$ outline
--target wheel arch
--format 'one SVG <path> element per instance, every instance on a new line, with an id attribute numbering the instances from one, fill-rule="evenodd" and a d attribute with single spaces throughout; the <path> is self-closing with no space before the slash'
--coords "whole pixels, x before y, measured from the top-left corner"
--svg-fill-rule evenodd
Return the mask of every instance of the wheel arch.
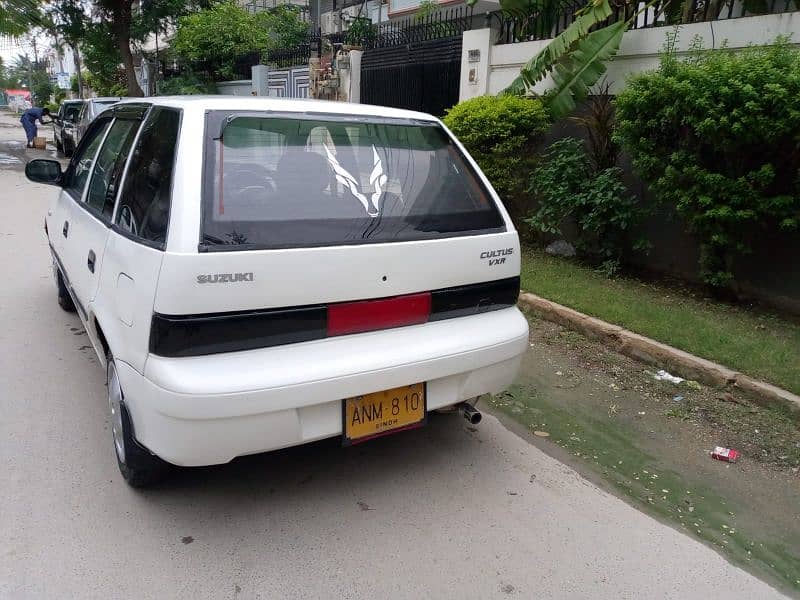
<path id="1" fill-rule="evenodd" d="M 92 314 L 90 321 L 94 336 L 99 344 L 102 351 L 97 353 L 103 367 L 107 367 L 107 357 L 109 356 L 110 348 L 105 334 L 97 318 L 96 314 Z"/>

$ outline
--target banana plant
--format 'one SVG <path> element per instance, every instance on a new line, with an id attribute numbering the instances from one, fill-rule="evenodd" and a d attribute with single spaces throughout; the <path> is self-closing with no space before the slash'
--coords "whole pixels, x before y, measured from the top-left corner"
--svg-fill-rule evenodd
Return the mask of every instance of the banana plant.
<path id="1" fill-rule="evenodd" d="M 519 95 L 528 94 L 534 85 L 552 73 L 555 89 L 543 98 L 552 118 L 557 119 L 567 115 L 575 108 L 576 102 L 585 99 L 590 89 L 600 78 L 606 70 L 605 62 L 617 54 L 623 35 L 631 21 L 620 21 L 593 31 L 590 30 L 613 14 L 609 0 L 591 0 L 584 8 L 577 12 L 573 22 L 524 66 L 519 75 L 504 92 Z"/>
<path id="2" fill-rule="evenodd" d="M 541 98 L 555 120 L 567 115 L 575 108 L 576 102 L 585 99 L 591 88 L 606 71 L 606 62 L 615 56 L 621 44 L 623 35 L 633 21 L 644 11 L 649 9 L 657 0 L 652 0 L 625 21 L 619 21 L 592 31 L 594 27 L 606 20 L 614 13 L 609 0 L 589 0 L 587 5 L 575 13 L 574 21 L 544 48 L 524 65 L 519 75 L 503 92 L 516 95 L 533 95 L 532 88 L 551 73 L 556 87 Z M 501 7 L 505 10 L 503 4 L 519 0 L 501 0 Z M 473 3 L 477 0 L 467 0 Z"/>

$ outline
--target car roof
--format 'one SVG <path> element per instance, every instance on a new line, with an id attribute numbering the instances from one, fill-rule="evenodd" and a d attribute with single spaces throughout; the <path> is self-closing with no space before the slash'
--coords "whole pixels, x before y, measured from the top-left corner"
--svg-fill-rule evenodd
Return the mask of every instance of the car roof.
<path id="1" fill-rule="evenodd" d="M 247 96 L 193 95 L 191 96 L 171 96 L 140 98 L 124 98 L 121 103 L 143 102 L 177 108 L 199 108 L 203 110 L 238 110 L 271 111 L 307 113 L 305 112 L 378 117 L 435 121 L 435 117 L 426 113 L 380 106 L 323 100 L 253 97 Z"/>
<path id="2" fill-rule="evenodd" d="M 77 104 L 85 102 L 85 100 L 81 99 L 68 99 L 62 101 L 62 104 Z"/>
<path id="3" fill-rule="evenodd" d="M 124 99 L 121 97 L 98 97 L 89 99 L 89 101 L 97 103 L 115 103 Z"/>

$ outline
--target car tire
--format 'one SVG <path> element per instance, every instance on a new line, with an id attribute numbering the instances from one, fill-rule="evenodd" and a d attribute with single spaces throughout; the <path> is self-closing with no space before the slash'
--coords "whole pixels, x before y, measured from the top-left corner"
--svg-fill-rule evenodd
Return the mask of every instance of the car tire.
<path id="1" fill-rule="evenodd" d="M 74 303 L 64 282 L 60 272 L 56 267 L 56 278 L 58 297 L 58 304 L 65 312 L 76 312 L 76 308 Z"/>
<path id="2" fill-rule="evenodd" d="M 61 141 L 56 140 L 56 148 L 58 152 L 64 153 L 64 147 Z"/>
<path id="3" fill-rule="evenodd" d="M 112 431 L 112 439 L 119 469 L 123 478 L 131 487 L 142 488 L 150 486 L 164 479 L 169 471 L 169 464 L 152 454 L 140 445 L 135 439 L 132 422 L 124 401 L 124 396 L 118 376 L 113 356 L 109 353 L 107 363 L 107 382 L 108 398 Z"/>
<path id="4" fill-rule="evenodd" d="M 63 152 L 65 157 L 71 157 L 74 152 L 74 148 L 72 144 L 67 144 L 69 143 L 65 142 L 63 144 Z"/>

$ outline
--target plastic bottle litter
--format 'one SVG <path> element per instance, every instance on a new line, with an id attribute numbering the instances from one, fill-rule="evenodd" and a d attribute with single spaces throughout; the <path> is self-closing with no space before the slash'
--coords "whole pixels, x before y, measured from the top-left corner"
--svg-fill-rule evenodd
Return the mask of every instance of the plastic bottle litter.
<path id="1" fill-rule="evenodd" d="M 660 380 L 667 381 L 676 385 L 681 384 L 684 380 L 684 378 L 678 377 L 673 375 L 662 369 L 657 372 L 654 376 L 655 380 Z"/>
<path id="2" fill-rule="evenodd" d="M 739 459 L 740 453 L 736 450 L 731 448 L 719 447 L 715 447 L 711 454 L 711 456 L 713 459 L 731 463 L 735 463 Z"/>

